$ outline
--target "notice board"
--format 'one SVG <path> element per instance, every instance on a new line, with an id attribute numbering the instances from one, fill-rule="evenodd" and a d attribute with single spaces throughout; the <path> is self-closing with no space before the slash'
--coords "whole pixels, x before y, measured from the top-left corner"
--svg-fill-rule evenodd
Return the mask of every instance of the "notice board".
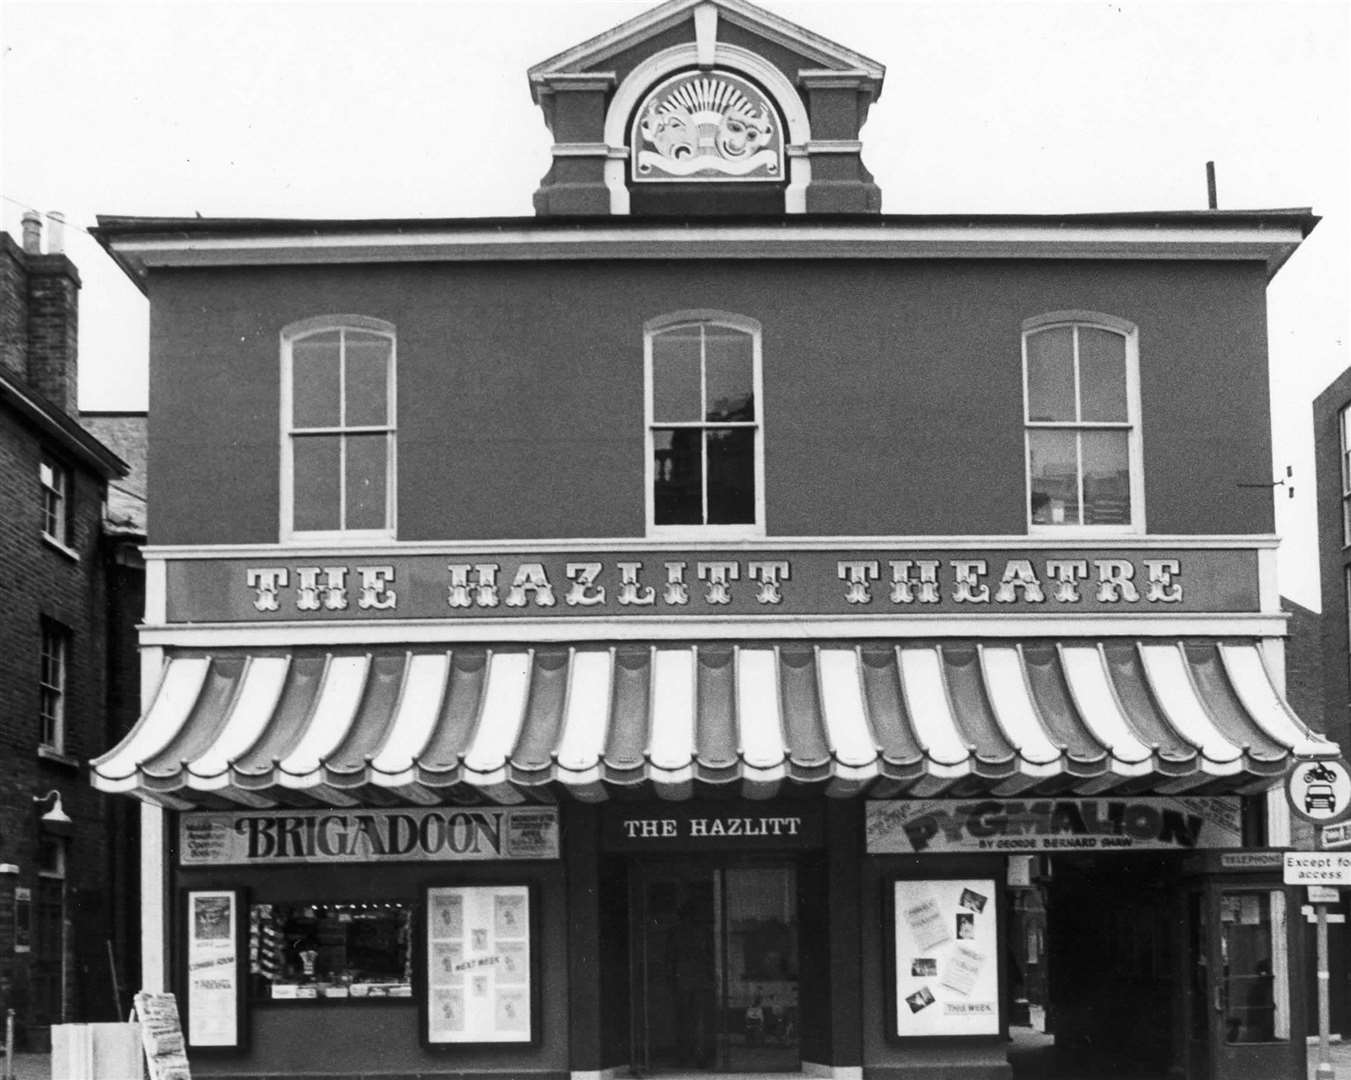
<path id="1" fill-rule="evenodd" d="M 134 996 L 135 1011 L 139 1021 L 149 1080 L 192 1080 L 176 999 L 172 993 L 156 993 L 141 991 Z"/>

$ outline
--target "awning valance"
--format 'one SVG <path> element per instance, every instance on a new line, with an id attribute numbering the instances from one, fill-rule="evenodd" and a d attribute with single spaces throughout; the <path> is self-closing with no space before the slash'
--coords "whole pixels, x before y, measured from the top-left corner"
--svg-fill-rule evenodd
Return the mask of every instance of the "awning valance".
<path id="1" fill-rule="evenodd" d="M 633 644 L 515 647 L 180 652 L 169 655 L 151 707 L 123 743 L 92 763 L 95 786 L 172 806 L 386 803 L 572 797 L 595 801 L 630 791 L 677 799 L 729 785 L 752 798 L 817 788 L 830 795 L 913 796 L 1114 791 L 1163 793 L 1255 791 L 1270 786 L 1294 758 L 1335 757 L 1339 748 L 1304 726 L 1277 692 L 1255 641 L 1071 639 L 1029 641 Z"/>

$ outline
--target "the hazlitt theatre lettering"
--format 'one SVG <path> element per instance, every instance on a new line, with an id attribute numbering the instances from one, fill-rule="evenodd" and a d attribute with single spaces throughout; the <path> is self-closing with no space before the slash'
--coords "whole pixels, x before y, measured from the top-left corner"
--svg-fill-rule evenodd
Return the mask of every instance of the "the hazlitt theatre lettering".
<path id="1" fill-rule="evenodd" d="M 1144 849 L 1167 850 L 1237 847 L 1241 844 L 1240 803 L 1233 797 L 1170 798 L 1165 797 L 952 801 L 936 800 L 873 801 L 867 805 L 867 850 L 871 853 L 937 853 L 981 851 L 993 853 Z"/>
<path id="2" fill-rule="evenodd" d="M 913 615 L 996 612 L 1211 612 L 1257 610 L 1257 552 L 1247 549 L 1196 549 L 1172 553 L 1155 551 L 861 551 L 817 549 L 723 554 L 715 552 L 501 553 L 476 557 L 417 554 L 372 561 L 172 560 L 168 562 L 170 621 L 218 621 L 272 619 L 694 616 Z"/>

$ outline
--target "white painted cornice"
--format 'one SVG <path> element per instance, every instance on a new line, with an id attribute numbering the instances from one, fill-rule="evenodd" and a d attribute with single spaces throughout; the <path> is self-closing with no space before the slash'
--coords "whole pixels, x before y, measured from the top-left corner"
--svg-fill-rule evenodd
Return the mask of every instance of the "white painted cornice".
<path id="1" fill-rule="evenodd" d="M 1170 221 L 1169 216 L 1125 215 L 1113 222 L 1100 215 L 1088 219 L 1033 217 L 895 217 L 838 223 L 790 218 L 781 223 L 634 223 L 538 224 L 536 219 L 459 226 L 402 224 L 386 229 L 326 222 L 314 229 L 288 223 L 264 224 L 255 229 L 166 228 L 159 234 L 111 228 L 102 231 L 101 241 L 136 281 L 158 268 L 180 268 L 433 262 L 665 259 L 672 260 L 745 259 L 1053 259 L 1263 261 L 1272 276 L 1303 241 L 1306 220 L 1292 217 Z"/>

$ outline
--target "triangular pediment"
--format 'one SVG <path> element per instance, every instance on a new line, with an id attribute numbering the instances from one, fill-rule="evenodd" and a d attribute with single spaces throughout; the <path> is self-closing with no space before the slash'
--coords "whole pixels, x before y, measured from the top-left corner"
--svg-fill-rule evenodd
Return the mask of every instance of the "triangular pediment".
<path id="1" fill-rule="evenodd" d="M 535 196 L 536 212 L 549 215 L 643 214 L 693 217 L 795 213 L 877 213 L 881 195 L 862 162 L 860 132 L 872 103 L 881 95 L 884 65 L 744 0 L 669 0 L 534 66 L 528 72 L 531 91 L 554 138 L 553 163 Z"/>
<path id="2" fill-rule="evenodd" d="M 644 13 L 531 67 L 528 72 L 533 92 L 538 100 L 538 86 L 548 75 L 584 74 L 597 71 L 615 58 L 635 51 L 645 42 L 663 39 L 672 31 L 694 20 L 696 8 L 715 8 L 718 19 L 762 39 L 769 45 L 795 54 L 805 67 L 860 73 L 876 85 L 875 98 L 885 74 L 885 65 L 744 0 L 667 0 Z"/>

